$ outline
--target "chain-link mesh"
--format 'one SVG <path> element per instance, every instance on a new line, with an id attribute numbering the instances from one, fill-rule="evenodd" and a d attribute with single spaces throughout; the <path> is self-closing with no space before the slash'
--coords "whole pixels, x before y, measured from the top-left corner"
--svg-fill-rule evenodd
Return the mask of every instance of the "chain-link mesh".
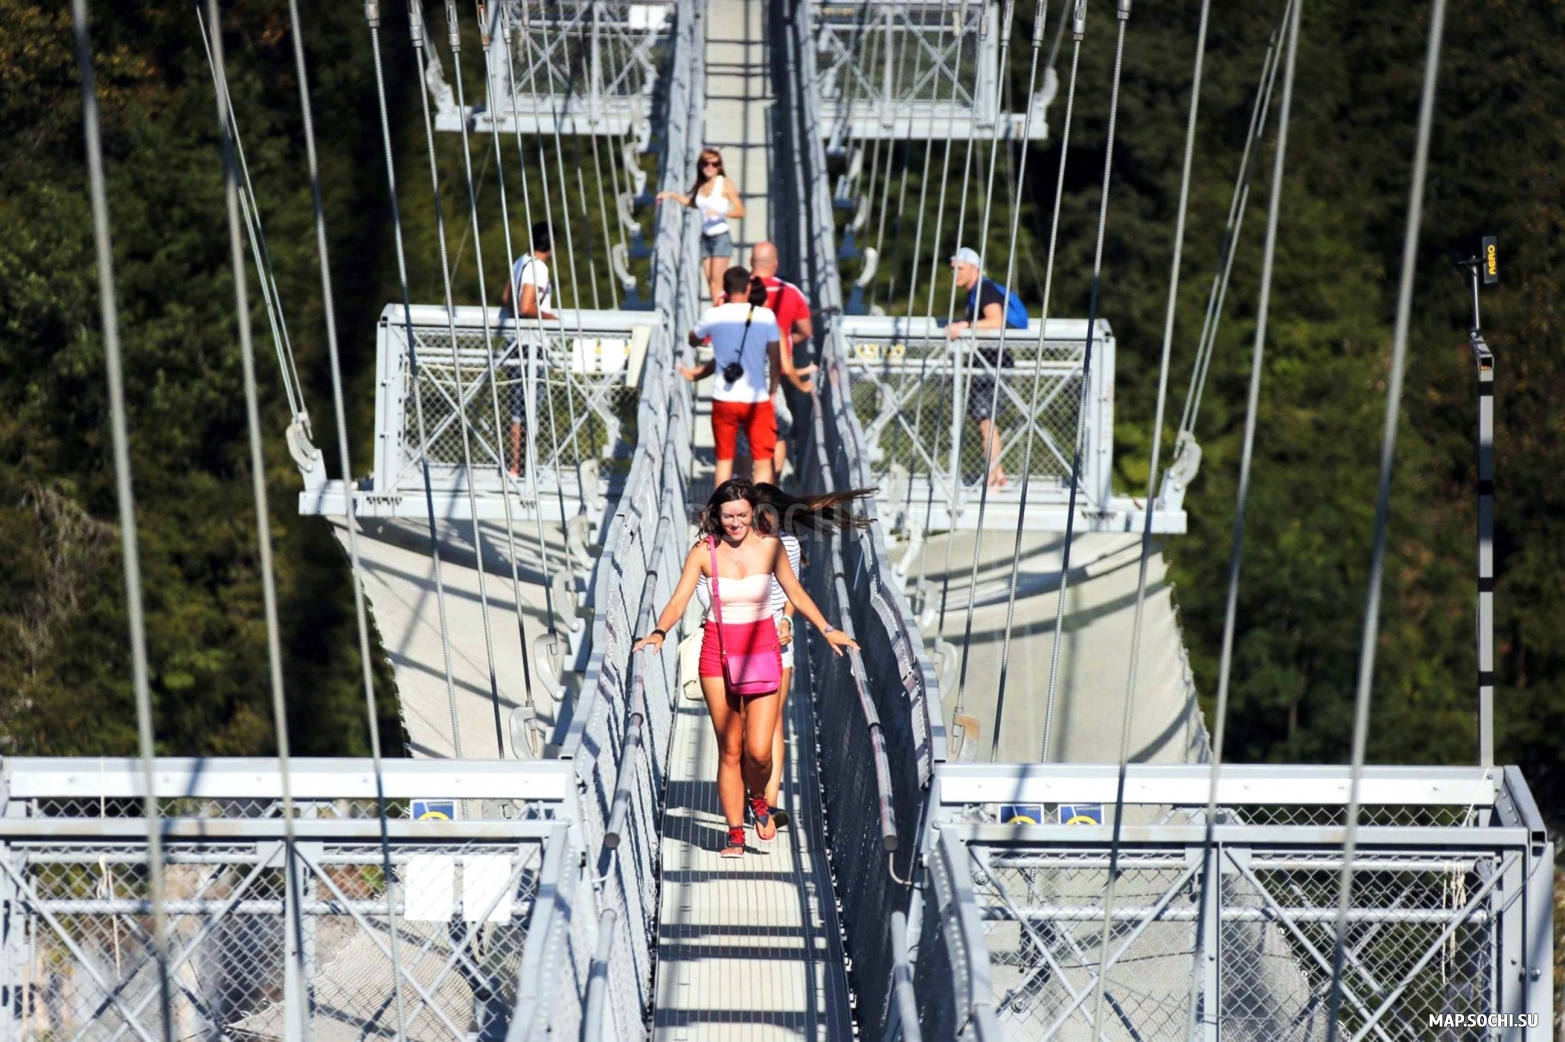
<path id="1" fill-rule="evenodd" d="M 997 341 L 847 337 L 846 366 L 852 376 L 852 405 L 863 427 L 872 473 L 883 481 L 895 465 L 912 475 L 929 477 L 947 489 L 952 481 L 951 449 L 960 434 L 960 450 L 954 480 L 962 486 L 974 486 L 984 479 L 986 448 L 976 422 L 997 416 L 1001 464 L 1011 474 L 1022 473 L 1029 429 L 1033 438 L 1031 481 L 1038 494 L 1068 487 L 1080 411 L 1082 342 L 1049 340 L 1042 343 L 1021 333 L 1007 338 L 1002 351 Z M 1034 379 L 1037 383 L 1037 409 L 1032 408 Z"/>
<path id="2" fill-rule="evenodd" d="M 426 455 L 432 468 L 471 466 L 476 470 L 498 473 L 500 465 L 521 467 L 531 481 L 591 459 L 610 456 L 620 442 L 634 443 L 637 394 L 625 382 L 632 337 L 626 332 L 607 334 L 525 330 L 520 337 L 490 335 L 487 348 L 482 327 L 457 326 L 455 358 L 449 329 L 444 325 L 414 325 L 413 334 L 418 356 L 418 377 L 414 380 L 407 351 L 401 351 L 405 458 L 402 466 L 411 473 Z M 422 399 L 425 439 L 419 441 L 415 395 Z M 511 427 L 519 421 L 523 445 L 518 452 Z M 392 326 L 393 335 L 405 344 L 406 329 Z M 465 419 L 468 440 L 465 451 L 460 417 Z M 536 456 L 537 476 L 526 472 Z M 496 423 L 496 396 L 498 400 L 499 430 Z"/>
<path id="3" fill-rule="evenodd" d="M 1380 1017 L 1371 1038 L 1420 1039 L 1431 1037 L 1430 1014 L 1475 1015 L 1493 1010 L 1495 934 L 1490 903 L 1468 909 L 1469 901 L 1501 867 L 1498 855 L 1443 857 L 1366 855 L 1356 863 L 1344 962 L 1341 1025 L 1344 1037 L 1354 1037 L 1397 988 L 1401 992 Z M 1249 852 L 1248 862 L 1230 857 L 1223 878 L 1222 950 L 1243 955 L 1223 964 L 1221 1019 L 1230 1037 L 1245 1039 L 1305 1039 L 1323 1034 L 1335 939 L 1341 855 L 1300 856 Z"/>
<path id="4" fill-rule="evenodd" d="M 389 891 L 379 845 L 299 842 L 290 855 L 278 839 L 240 844 L 168 844 L 162 871 L 167 912 L 174 1037 L 282 1038 L 287 1024 L 286 978 L 294 958 L 288 923 L 297 922 L 309 1023 L 317 1038 L 393 1036 L 398 1030 L 387 901 L 395 908 L 407 1039 L 466 1040 L 503 1037 L 514 1004 L 518 970 L 538 883 L 542 846 L 539 841 L 398 847 Z M 99 1040 L 163 1036 L 158 967 L 152 953 L 149 878 L 144 845 L 12 845 L 8 850 L 9 888 L 25 948 L 16 1008 L 23 1038 Z M 289 865 L 297 881 L 297 906 L 287 893 Z"/>
<path id="5" fill-rule="evenodd" d="M 990 958 L 995 1009 L 1008 1038 L 1036 1038 L 1053 1029 L 1059 1038 L 1091 1038 L 1101 950 L 1103 913 L 1109 873 L 1102 853 L 1041 859 L 1031 864 L 1008 862 L 1003 852 L 973 847 L 973 889 L 982 913 Z M 1177 903 L 1181 911 L 1188 909 L 1198 881 L 1181 858 L 1122 870 L 1114 887 L 1103 1017 L 1109 1038 L 1184 1038 L 1195 932 L 1193 922 L 1166 922 L 1153 913 L 1161 906 Z"/>
<path id="6" fill-rule="evenodd" d="M 973 845 L 969 849 L 973 892 L 988 946 L 993 1003 L 1007 1039 L 1092 1038 L 1106 907 L 1111 917 L 1101 1027 L 1108 1039 L 1185 1039 L 1193 982 L 1198 996 L 1216 993 L 1216 1009 L 1201 1008 L 1202 1020 L 1216 1020 L 1225 1039 L 1307 1041 L 1323 1038 L 1329 1002 L 1341 853 L 1220 846 L 1213 854 L 1217 892 L 1205 901 L 1200 849 L 1122 847 L 1110 904 L 1108 849 Z M 1492 1011 L 1496 976 L 1496 901 L 1474 899 L 1504 867 L 1499 853 L 1364 852 L 1357 861 L 1345 955 L 1340 1027 L 1349 1039 L 1368 1025 L 1372 1039 L 1430 1038 L 1433 1014 L 1468 1016 Z M 1211 979 L 1192 980 L 1200 918 L 1215 911 Z"/>

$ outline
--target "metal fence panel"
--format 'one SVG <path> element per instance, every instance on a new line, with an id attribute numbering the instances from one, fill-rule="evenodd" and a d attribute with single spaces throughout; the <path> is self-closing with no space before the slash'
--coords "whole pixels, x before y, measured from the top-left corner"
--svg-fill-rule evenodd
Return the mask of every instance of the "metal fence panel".
<path id="1" fill-rule="evenodd" d="M 297 1037 L 302 1031 L 318 1038 L 392 1036 L 457 1042 L 503 1038 L 511 1020 L 521 959 L 531 926 L 548 830 L 517 828 L 512 838 L 458 838 L 391 845 L 392 877 L 386 877 L 381 844 L 359 840 L 286 840 L 281 820 L 258 821 L 271 836 L 242 842 L 202 840 L 198 832 L 165 839 L 162 875 L 167 904 L 172 1027 L 175 1037 Z M 0 848 L 0 871 L 6 879 L 8 1037 L 24 1039 L 162 1039 L 163 1009 L 152 931 L 146 843 L 121 839 L 67 842 L 13 835 Z M 294 937 L 302 946 L 302 979 L 290 984 Z M 286 879 L 291 871 L 297 883 L 291 896 Z"/>

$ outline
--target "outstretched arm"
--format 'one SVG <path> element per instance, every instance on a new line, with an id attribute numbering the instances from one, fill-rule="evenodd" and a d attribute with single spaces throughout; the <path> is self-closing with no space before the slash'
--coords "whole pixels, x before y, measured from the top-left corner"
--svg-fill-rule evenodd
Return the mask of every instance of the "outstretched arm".
<path id="1" fill-rule="evenodd" d="M 702 574 L 702 567 L 707 555 L 705 545 L 697 544 L 688 554 L 678 583 L 668 603 L 659 615 L 653 632 L 639 639 L 632 647 L 632 652 L 640 651 L 644 647 L 649 647 L 653 650 L 660 650 L 664 643 L 666 634 L 681 618 Z"/>
<path id="2" fill-rule="evenodd" d="M 793 571 L 785 550 L 779 540 L 773 568 L 773 572 L 786 597 L 804 617 L 821 630 L 826 639 L 839 656 L 844 648 L 859 649 L 858 644 L 844 632 L 831 626 L 802 587 Z"/>

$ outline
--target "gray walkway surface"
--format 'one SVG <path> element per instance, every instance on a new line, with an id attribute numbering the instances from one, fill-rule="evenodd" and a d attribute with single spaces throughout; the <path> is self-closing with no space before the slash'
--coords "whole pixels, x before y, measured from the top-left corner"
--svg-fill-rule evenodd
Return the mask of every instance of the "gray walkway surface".
<path id="1" fill-rule="evenodd" d="M 717 746 L 704 703 L 681 698 L 675 726 L 661 848 L 662 880 L 654 1038 L 658 1042 L 699 1042 L 703 1040 L 848 1040 L 851 1030 L 843 957 L 830 878 L 825 860 L 814 738 L 807 690 L 789 699 L 787 759 L 781 801 L 795 819 L 769 843 L 759 843 L 750 827 L 743 859 L 724 859 L 717 855 L 727 836 L 716 793 Z"/>
<path id="2" fill-rule="evenodd" d="M 727 830 L 716 796 L 717 745 L 704 703 L 680 698 L 675 725 L 661 847 L 662 880 L 654 1037 L 659 1042 L 802 1040 L 849 1040 L 852 1036 L 844 961 L 826 857 L 810 700 L 801 678 L 787 708 L 787 756 L 781 800 L 795 821 L 768 844 L 759 843 L 750 827 L 746 856 L 737 860 L 718 857 Z M 763 31 L 765 7 L 759 0 L 715 0 L 708 6 L 706 144 L 721 149 L 728 170 L 744 198 L 748 215 L 735 226 L 736 264 L 748 264 L 748 246 L 768 236 L 771 83 Z M 703 505 L 710 492 L 710 380 L 697 385 L 696 466 L 688 496 L 693 507 Z"/>

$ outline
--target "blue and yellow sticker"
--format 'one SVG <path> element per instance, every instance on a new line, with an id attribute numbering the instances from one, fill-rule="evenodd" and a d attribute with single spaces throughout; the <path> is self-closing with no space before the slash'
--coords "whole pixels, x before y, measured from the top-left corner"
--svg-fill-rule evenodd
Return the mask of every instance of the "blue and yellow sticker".
<path id="1" fill-rule="evenodd" d="M 451 821 L 456 819 L 455 800 L 440 800 L 414 799 L 411 804 L 411 816 L 414 821 Z"/>
<path id="2" fill-rule="evenodd" d="M 1104 821 L 1103 808 L 1101 804 L 1060 804 L 1057 809 L 1057 819 L 1060 824 L 1069 825 L 1102 825 Z"/>

